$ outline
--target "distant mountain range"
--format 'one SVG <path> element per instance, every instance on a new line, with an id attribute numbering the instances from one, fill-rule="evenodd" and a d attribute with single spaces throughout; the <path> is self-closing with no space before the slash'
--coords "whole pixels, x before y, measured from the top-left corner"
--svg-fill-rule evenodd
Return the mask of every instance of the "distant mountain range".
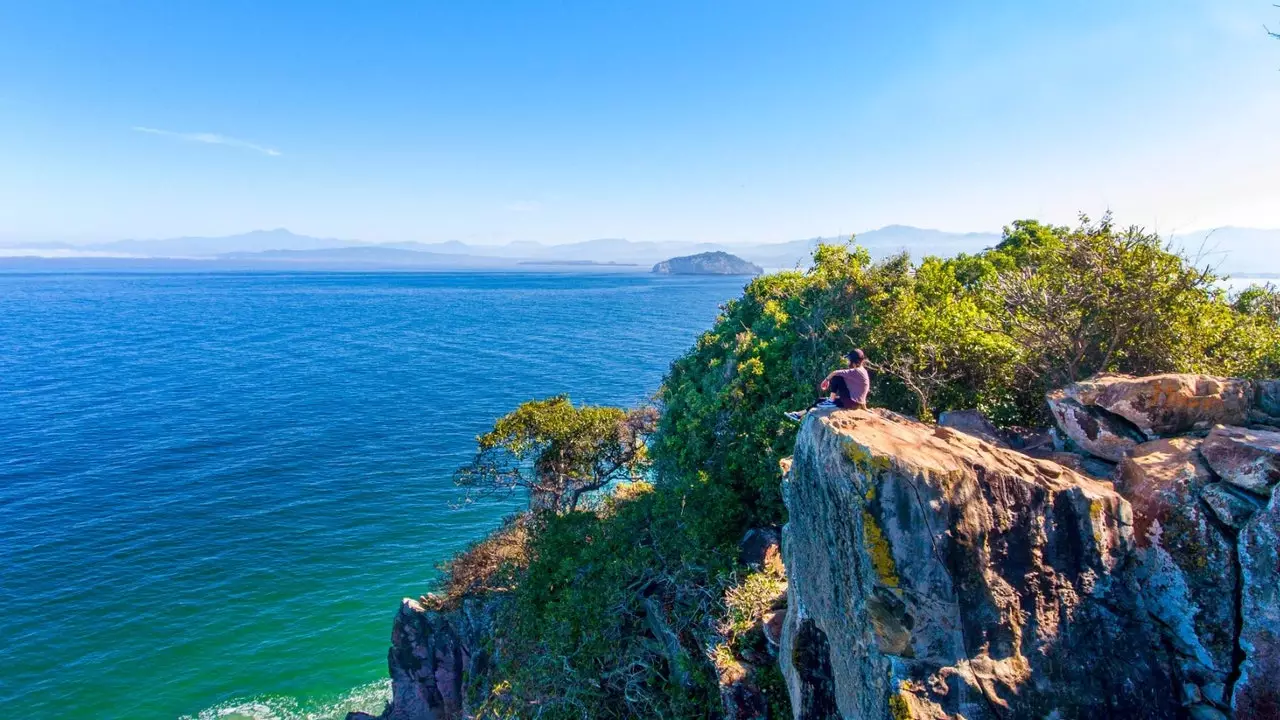
<path id="1" fill-rule="evenodd" d="M 592 265 L 648 267 L 670 258 L 713 252 L 730 253 L 769 270 L 802 266 L 808 263 L 813 248 L 820 242 L 842 242 L 848 238 L 820 238 L 754 245 L 680 242 L 639 242 L 610 238 L 555 245 L 518 241 L 502 245 L 471 244 L 455 241 L 432 243 L 409 242 L 376 244 L 350 240 L 311 237 L 276 228 L 223 237 L 187 237 L 151 240 L 123 240 L 89 244 L 0 242 L 0 264 L 14 266 L 17 256 L 79 261 L 78 266 L 91 259 L 98 265 L 115 266 L 146 259 L 173 261 L 149 266 L 247 267 L 353 269 L 402 268 L 479 269 L 516 268 L 535 269 L 540 265 Z M 1175 238 L 1174 245 L 1229 274 L 1280 273 L 1280 230 L 1227 227 Z M 858 243 L 868 248 L 874 257 L 882 257 L 906 250 L 916 257 L 980 251 L 999 243 L 999 233 L 955 233 L 896 224 L 856 235 Z M 50 261 L 39 265 L 61 264 Z"/>

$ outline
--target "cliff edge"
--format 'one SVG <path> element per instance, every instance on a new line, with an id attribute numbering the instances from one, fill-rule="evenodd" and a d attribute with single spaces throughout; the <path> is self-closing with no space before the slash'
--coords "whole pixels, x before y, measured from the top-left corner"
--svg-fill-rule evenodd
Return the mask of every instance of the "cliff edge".
<path id="1" fill-rule="evenodd" d="M 788 577 L 788 608 L 779 659 L 796 719 L 875 717 L 914 718 L 1111 717 L 1280 718 L 1280 511 L 1273 489 L 1280 480 L 1280 432 L 1274 431 L 1276 383 L 1168 374 L 1149 378 L 1103 377 L 1050 394 L 1061 446 L 1055 457 L 1074 455 L 1110 472 L 1100 479 L 951 428 L 931 426 L 882 410 L 813 412 L 802 426 L 783 489 L 789 516 L 781 544 Z"/>
<path id="2" fill-rule="evenodd" d="M 884 411 L 837 411 L 808 418 L 801 432 L 784 494 L 790 519 L 784 531 L 783 552 L 789 579 L 789 603 L 780 656 L 796 718 L 836 718 L 1171 717 L 1175 712 L 1174 679 L 1156 627 L 1144 611 L 1140 586 L 1125 570 L 1134 558 L 1132 508 L 1109 486 L 1047 460 L 1037 460 L 948 428 L 927 426 Z"/>

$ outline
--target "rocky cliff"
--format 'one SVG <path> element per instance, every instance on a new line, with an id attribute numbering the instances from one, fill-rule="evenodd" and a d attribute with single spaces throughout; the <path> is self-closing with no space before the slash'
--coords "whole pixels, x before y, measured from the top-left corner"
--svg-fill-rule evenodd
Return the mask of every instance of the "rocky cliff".
<path id="1" fill-rule="evenodd" d="M 1107 377 L 1069 387 L 1050 396 L 1064 450 L 1088 451 L 1090 467 L 1111 468 L 1103 480 L 951 428 L 927 426 L 883 411 L 838 411 L 812 415 L 801 430 L 784 491 L 790 518 L 782 539 L 789 594 L 780 658 L 796 718 L 938 718 L 1103 717 L 1280 718 L 1280 561 L 1274 488 L 1280 477 L 1280 433 L 1273 432 L 1275 384 L 1168 374 L 1152 378 Z"/>
<path id="2" fill-rule="evenodd" d="M 376 717 L 360 712 L 350 713 L 346 720 L 449 720 L 473 717 L 486 689 L 480 681 L 487 676 L 496 658 L 492 630 L 503 599 L 499 596 L 470 597 L 453 607 L 446 608 L 436 607 L 436 598 L 425 596 L 419 600 L 405 598 L 394 621 L 388 658 L 388 669 L 392 684 L 392 697 L 383 713 Z"/>
<path id="3" fill-rule="evenodd" d="M 1047 400 L 1059 426 L 1053 430 L 1016 435 L 996 429 L 975 413 L 951 414 L 935 427 L 884 410 L 818 411 L 807 416 L 785 469 L 784 496 L 789 516 L 781 538 L 787 606 L 768 604 L 758 619 L 766 649 L 745 661 L 780 666 L 794 719 L 861 718 L 927 719 L 1102 718 L 1280 719 L 1280 500 L 1280 381 L 1257 382 L 1188 375 L 1144 377 L 1103 376 L 1051 393 Z M 502 653 L 492 634 L 504 598 L 489 592 L 443 605 L 406 600 L 396 620 L 388 659 L 394 694 L 382 720 L 437 720 L 474 717 L 482 694 L 493 690 Z M 746 671 L 720 674 L 724 718 L 767 718 L 771 706 Z M 757 569 L 776 561 L 777 533 L 756 530 L 744 539 L 742 566 Z"/>

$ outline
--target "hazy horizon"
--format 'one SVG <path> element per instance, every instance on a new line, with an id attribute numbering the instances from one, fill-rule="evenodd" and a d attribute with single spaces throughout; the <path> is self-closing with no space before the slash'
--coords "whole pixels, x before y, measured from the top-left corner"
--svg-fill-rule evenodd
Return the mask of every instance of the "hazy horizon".
<path id="1" fill-rule="evenodd" d="M 839 231 L 803 237 L 793 236 L 728 243 L 715 239 L 675 238 L 648 239 L 623 236 L 610 237 L 556 238 L 545 240 L 466 240 L 455 238 L 439 240 L 406 239 L 377 241 L 358 237 L 340 237 L 329 234 L 302 233 L 286 227 L 254 228 L 223 234 L 184 233 L 165 237 L 118 236 L 84 237 L 46 234 L 38 235 L 0 231 L 0 247 L 19 247 L 15 243 L 61 243 L 78 246 L 86 246 L 124 241 L 143 242 L 156 242 L 177 239 L 215 239 L 260 234 L 285 233 L 296 236 L 362 245 L 422 244 L 427 245 L 458 243 L 480 247 L 503 247 L 523 244 L 540 245 L 548 247 L 612 240 L 636 243 L 669 244 L 728 244 L 746 246 L 763 246 L 807 240 L 845 238 L 896 228 L 951 235 L 999 235 L 1004 227 L 970 230 L 918 226 L 907 223 L 890 223 L 882 226 L 854 231 Z M 1238 230 L 1272 232 L 1280 232 L 1280 227 L 1250 227 L 1236 224 L 1211 227 L 1186 229 L 1175 232 L 1161 232 L 1154 228 L 1148 228 L 1167 238 L 1189 238 L 1198 235 L 1206 236 L 1221 230 Z M 1075 216 L 1065 221 L 1040 220 L 1051 224 L 1073 226 L 1076 220 Z"/>

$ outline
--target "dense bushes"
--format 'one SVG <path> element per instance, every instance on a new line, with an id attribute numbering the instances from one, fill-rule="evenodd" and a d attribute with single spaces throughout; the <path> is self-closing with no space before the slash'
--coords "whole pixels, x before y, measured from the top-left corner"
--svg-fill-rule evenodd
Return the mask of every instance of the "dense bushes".
<path id="1" fill-rule="evenodd" d="M 873 404 L 925 417 L 952 408 L 977 407 L 1002 425 L 1045 423 L 1043 393 L 1052 386 L 1100 372 L 1197 371 L 1244 376 L 1280 374 L 1280 296 L 1272 289 L 1252 290 L 1232 299 L 1216 288 L 1214 275 L 1165 250 L 1157 237 L 1134 229 L 1117 229 L 1106 219 L 1066 228 L 1021 221 L 1006 229 L 1002 243 L 984 253 L 948 259 L 893 257 L 876 263 L 857 245 L 818 247 L 811 270 L 776 273 L 753 280 L 688 354 L 674 362 L 660 394 L 662 415 L 651 447 L 655 482 L 625 484 L 597 509 L 530 515 L 521 552 L 479 553 L 475 566 L 518 555 L 523 565 L 499 630 L 501 684 L 486 710 L 489 717 L 717 717 L 717 683 L 744 671 L 737 662 L 752 653 L 751 615 L 768 608 L 780 579 L 735 567 L 737 543 L 747 528 L 784 522 L 778 461 L 791 453 L 796 428 L 782 413 L 811 404 L 817 383 L 853 347 L 865 347 L 873 362 Z M 762 665 L 753 681 L 778 709 L 785 702 L 776 672 Z"/>
<path id="2" fill-rule="evenodd" d="M 527 548 L 530 562 L 499 625 L 504 666 L 502 694 L 491 702 L 490 717 L 592 718 L 629 717 L 707 717 L 718 704 L 716 679 L 707 654 L 707 640 L 724 608 L 718 589 L 730 575 L 736 555 L 731 551 L 745 522 L 734 497 L 703 479 L 696 478 L 659 489 L 643 482 L 622 484 L 598 510 L 557 515 L 544 512 L 532 519 Z"/>

